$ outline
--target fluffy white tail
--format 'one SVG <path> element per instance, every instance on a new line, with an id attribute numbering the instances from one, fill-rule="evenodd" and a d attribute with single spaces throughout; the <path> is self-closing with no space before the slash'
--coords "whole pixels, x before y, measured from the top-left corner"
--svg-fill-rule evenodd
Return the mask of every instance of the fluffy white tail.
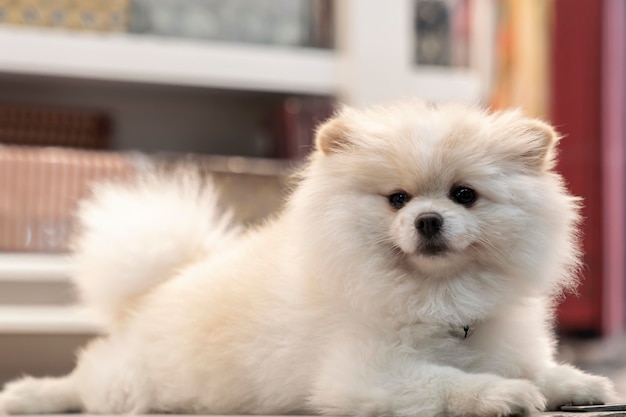
<path id="1" fill-rule="evenodd" d="M 122 319 L 134 300 L 159 283 L 171 277 L 180 268 L 201 254 L 209 253 L 218 245 L 238 234 L 238 230 L 231 225 L 230 213 L 222 213 L 218 208 L 216 191 L 212 183 L 203 180 L 197 172 L 179 170 L 169 174 L 159 173 L 150 173 L 129 184 L 101 184 L 95 188 L 93 197 L 83 202 L 78 213 L 80 229 L 74 242 L 75 280 L 83 302 L 95 313 L 110 326 Z"/>

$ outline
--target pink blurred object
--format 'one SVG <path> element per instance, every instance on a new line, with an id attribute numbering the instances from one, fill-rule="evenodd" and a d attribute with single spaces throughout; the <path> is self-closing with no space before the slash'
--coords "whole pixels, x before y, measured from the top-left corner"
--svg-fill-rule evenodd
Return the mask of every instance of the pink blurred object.
<path id="1" fill-rule="evenodd" d="M 117 153 L 77 150 L 73 149 L 8 146 L 0 146 L 0 250 L 5 251 L 36 252 L 66 252 L 71 230 L 71 220 L 79 199 L 87 195 L 93 182 L 106 179 L 121 180 L 131 177 L 137 172 L 129 155 Z"/>

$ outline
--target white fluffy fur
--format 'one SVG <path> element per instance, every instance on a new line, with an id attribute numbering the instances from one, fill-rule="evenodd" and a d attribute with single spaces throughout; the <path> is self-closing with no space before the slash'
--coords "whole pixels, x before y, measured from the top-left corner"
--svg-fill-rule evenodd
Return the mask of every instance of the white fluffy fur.
<path id="1" fill-rule="evenodd" d="M 228 212 L 222 213 L 218 207 L 214 188 L 211 183 L 204 184 L 197 172 L 179 170 L 168 174 L 149 173 L 133 184 L 122 186 L 112 183 L 99 184 L 94 189 L 93 198 L 82 202 L 79 210 L 80 230 L 74 242 L 74 262 L 76 269 L 76 285 L 84 302 L 102 320 L 110 326 L 115 326 L 127 311 L 130 303 L 160 282 L 174 275 L 178 270 L 206 253 L 214 254 L 230 239 L 237 235 L 238 228 L 231 226 L 231 217 Z"/>
<path id="2" fill-rule="evenodd" d="M 565 287 L 571 286 L 578 261 L 576 246 L 577 200 L 567 194 L 558 175 L 552 169 L 556 137 L 549 126 L 515 112 L 488 114 L 478 109 L 452 105 L 430 107 L 416 100 L 363 111 L 345 109 L 318 130 L 317 147 L 283 213 L 263 226 L 240 234 L 216 210 L 216 194 L 195 175 L 178 173 L 171 179 L 156 174 L 129 186 L 103 186 L 81 212 L 83 233 L 77 241 L 78 285 L 85 301 L 110 321 L 110 333 L 83 349 L 74 373 L 59 379 L 24 379 L 8 384 L 0 396 L 0 410 L 6 413 L 58 412 L 80 408 L 93 413 L 190 412 L 216 414 L 280 414 L 297 412 L 354 415 L 442 416 L 498 416 L 528 413 L 569 403 L 594 403 L 610 401 L 613 392 L 610 381 L 555 362 L 551 331 L 552 299 Z M 436 211 L 445 219 L 441 234 L 450 250 L 442 256 L 426 256 L 417 249 L 421 238 L 413 225 L 416 215 Z M 479 197 L 469 208 L 450 201 L 450 188 L 460 184 L 476 189 Z M 388 196 L 402 189 L 413 197 L 401 210 L 390 206 Z M 462 337 L 465 325 L 471 326 L 467 338 Z"/>

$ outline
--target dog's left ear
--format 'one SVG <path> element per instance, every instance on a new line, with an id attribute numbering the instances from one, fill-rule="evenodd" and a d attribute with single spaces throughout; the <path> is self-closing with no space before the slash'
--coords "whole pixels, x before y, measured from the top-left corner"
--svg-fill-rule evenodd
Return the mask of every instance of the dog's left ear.
<path id="1" fill-rule="evenodd" d="M 345 105 L 340 111 L 319 126 L 316 131 L 315 141 L 316 147 L 323 155 L 328 155 L 345 150 L 351 147 L 352 143 L 350 136 L 350 130 L 347 125 L 348 116 L 355 111 Z"/>
<path id="2" fill-rule="evenodd" d="M 517 155 L 527 167 L 537 170 L 547 170 L 554 167 L 556 154 L 556 145 L 560 137 L 552 127 L 546 123 L 536 119 L 525 119 L 519 129 L 516 133 L 521 140 L 520 145 L 521 147 Z"/>

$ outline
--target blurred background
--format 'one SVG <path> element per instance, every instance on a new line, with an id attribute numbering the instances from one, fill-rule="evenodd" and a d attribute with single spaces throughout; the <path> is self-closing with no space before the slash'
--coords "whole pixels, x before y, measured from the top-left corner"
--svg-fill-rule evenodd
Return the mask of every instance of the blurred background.
<path id="1" fill-rule="evenodd" d="M 625 206 L 626 2 L 619 0 L 247 0 L 0 0 L 0 383 L 21 374 L 60 374 L 71 370 L 75 348 L 100 331 L 98 326 L 73 305 L 75 298 L 69 283 L 72 266 L 65 256 L 74 208 L 94 180 L 130 178 L 150 166 L 192 162 L 214 176 L 241 221 L 252 224 L 279 209 L 289 173 L 310 150 L 313 127 L 330 115 L 338 102 L 359 107 L 414 95 L 433 101 L 465 101 L 497 108 L 522 107 L 528 114 L 550 120 L 564 136 L 559 167 L 573 193 L 585 197 L 583 241 L 586 267 L 578 294 L 567 296 L 557 311 L 561 357 L 612 377 L 626 393 L 625 293 Z"/>

